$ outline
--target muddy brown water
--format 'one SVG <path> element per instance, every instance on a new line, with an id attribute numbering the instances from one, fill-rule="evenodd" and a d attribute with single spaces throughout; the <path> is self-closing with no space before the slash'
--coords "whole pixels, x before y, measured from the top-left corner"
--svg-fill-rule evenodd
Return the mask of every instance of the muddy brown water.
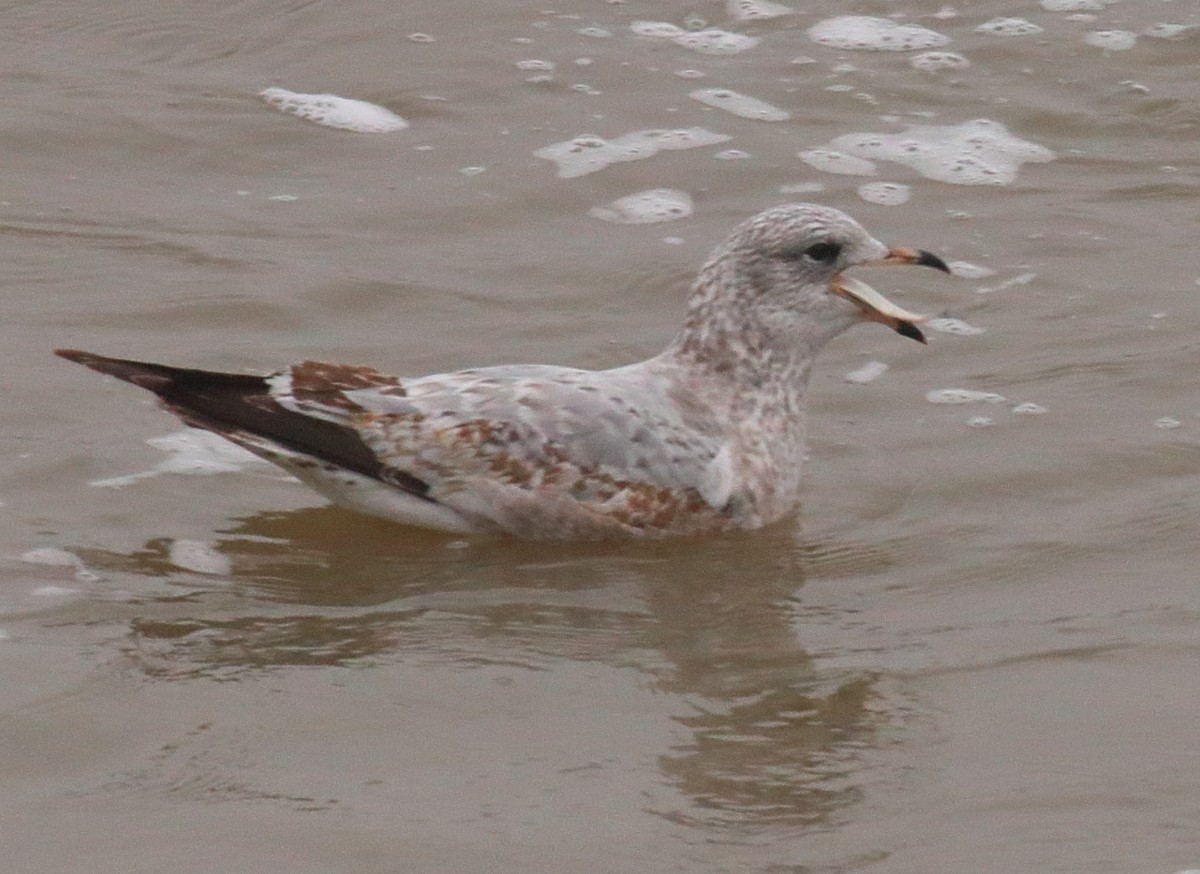
<path id="1" fill-rule="evenodd" d="M 1200 573 L 1197 569 L 1200 309 L 1200 8 L 1186 0 L 1133 0 L 1055 12 L 1056 3 L 863 3 L 848 11 L 932 28 L 969 67 L 921 71 L 908 53 L 819 46 L 807 30 L 828 15 L 806 3 L 780 18 L 739 21 L 721 3 L 264 3 L 31 2 L 4 3 L 0 318 L 5 403 L 0 408 L 0 849 L 10 871 L 569 872 L 1177 872 L 1200 867 Z M 269 468 L 200 449 L 142 394 L 49 356 L 61 344 L 212 368 L 264 370 L 310 356 L 411 373 L 516 360 L 611 366 L 656 352 L 677 326 L 689 273 L 735 223 L 774 202 L 813 199 L 848 210 L 884 241 L 929 248 L 960 264 L 960 278 L 897 270 L 871 278 L 901 305 L 951 319 L 925 349 L 871 326 L 837 339 L 820 363 L 810 406 L 811 459 L 802 512 L 765 532 L 705 541 L 632 546 L 467 541 L 387 526 L 332 507 Z M 876 159 L 873 176 L 828 172 L 799 157 L 850 133 L 892 135 L 919 124 L 943 139 L 977 118 L 1054 157 L 1022 164 L 1006 184 L 958 185 L 925 168 Z M 698 127 L 730 139 L 563 178 L 536 151 L 575 137 Z M 369 100 L 405 117 L 410 127 L 386 135 L 342 132 L 277 112 L 255 95 L 268 86 Z M 690 194 L 692 216 L 652 225 L 604 222 L 589 210 L 659 187 Z M 757 36 L 759 44 L 735 54 L 708 54 L 633 30 L 639 20 Z M 698 88 L 732 89 L 790 113 L 786 121 L 748 119 L 689 97 Z M 1043 30 L 1005 35 L 981 24 L 1019 16 Z"/>

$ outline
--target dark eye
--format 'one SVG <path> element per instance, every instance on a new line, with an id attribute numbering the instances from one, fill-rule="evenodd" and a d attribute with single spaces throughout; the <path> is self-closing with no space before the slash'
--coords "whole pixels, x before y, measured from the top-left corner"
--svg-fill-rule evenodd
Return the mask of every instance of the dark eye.
<path id="1" fill-rule="evenodd" d="M 805 249 L 803 253 L 806 257 L 814 261 L 824 263 L 835 261 L 840 253 L 840 247 L 836 244 L 828 242 L 821 242 L 812 245 Z"/>

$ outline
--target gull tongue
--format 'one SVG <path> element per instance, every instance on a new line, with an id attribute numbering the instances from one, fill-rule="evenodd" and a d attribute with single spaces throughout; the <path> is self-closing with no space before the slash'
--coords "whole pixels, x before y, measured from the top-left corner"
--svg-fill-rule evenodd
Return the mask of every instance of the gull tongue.
<path id="1" fill-rule="evenodd" d="M 849 300 L 861 309 L 865 317 L 884 324 L 901 334 L 924 343 L 924 336 L 915 323 L 926 321 L 926 316 L 910 312 L 894 304 L 872 287 L 862 281 L 849 277 L 838 275 L 832 285 L 833 291 Z"/>

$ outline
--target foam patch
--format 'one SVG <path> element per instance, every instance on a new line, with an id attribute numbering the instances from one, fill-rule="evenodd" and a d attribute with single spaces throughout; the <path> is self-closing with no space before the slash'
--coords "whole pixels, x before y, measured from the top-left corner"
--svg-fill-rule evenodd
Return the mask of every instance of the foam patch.
<path id="1" fill-rule="evenodd" d="M 593 207 L 588 214 L 602 220 L 620 224 L 644 224 L 670 221 L 689 217 L 693 212 L 693 203 L 691 197 L 685 192 L 672 189 L 653 189 L 624 197 L 604 206 Z"/>
<path id="2" fill-rule="evenodd" d="M 673 130 L 655 129 L 633 132 L 611 140 L 588 134 L 538 149 L 534 153 L 535 157 L 556 162 L 559 178 L 573 178 L 596 172 L 614 163 L 646 159 L 664 150 L 681 150 L 706 146 L 728 141 L 731 137 L 697 127 Z"/>
<path id="3" fill-rule="evenodd" d="M 408 121 L 385 108 L 365 101 L 341 97 L 331 94 L 302 94 L 274 87 L 263 90 L 259 95 L 270 105 L 281 111 L 324 126 L 347 131 L 366 133 L 383 133 L 402 130 L 408 127 Z"/>
<path id="4" fill-rule="evenodd" d="M 954 184 L 975 185 L 1004 185 L 1014 181 L 1024 162 L 1049 162 L 1057 156 L 1051 150 L 1013 135 L 1000 123 L 986 119 L 978 119 L 957 125 L 915 125 L 895 134 L 854 133 L 838 136 L 825 149 L 871 161 L 888 161 L 908 166 L 927 178 Z"/>
<path id="5" fill-rule="evenodd" d="M 949 43 L 949 37 L 918 25 L 898 23 L 889 19 L 867 16 L 844 15 L 824 20 L 808 29 L 808 36 L 814 42 L 828 47 L 847 50 L 903 51 L 935 48 Z"/>
<path id="6" fill-rule="evenodd" d="M 726 89 L 712 88 L 695 90 L 689 95 L 694 99 L 709 106 L 727 111 L 737 116 L 750 119 L 768 121 L 784 121 L 792 118 L 790 113 L 759 99 Z"/>
<path id="7" fill-rule="evenodd" d="M 758 45 L 760 41 L 758 38 L 713 28 L 695 31 L 689 31 L 667 22 L 651 21 L 634 21 L 630 26 L 634 33 L 644 37 L 667 40 L 681 46 L 703 54 L 724 55 L 740 53 Z"/>

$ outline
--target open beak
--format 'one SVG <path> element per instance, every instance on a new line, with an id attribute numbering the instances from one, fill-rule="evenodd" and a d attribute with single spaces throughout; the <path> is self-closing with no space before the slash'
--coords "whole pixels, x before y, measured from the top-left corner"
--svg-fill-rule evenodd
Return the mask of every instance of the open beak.
<path id="1" fill-rule="evenodd" d="M 872 287 L 856 279 L 838 273 L 831 285 L 831 290 L 856 305 L 867 319 L 879 322 L 903 335 L 926 344 L 926 339 L 917 324 L 925 321 L 927 316 L 910 312 L 894 304 Z M 885 258 L 872 263 L 881 264 L 912 264 L 931 267 L 950 274 L 949 268 L 941 258 L 927 251 L 903 247 L 891 248 Z"/>
<path id="2" fill-rule="evenodd" d="M 889 250 L 886 257 L 875 263 L 884 264 L 913 264 L 935 268 L 950 275 L 951 271 L 947 264 L 938 256 L 928 251 L 904 247 L 896 247 Z"/>

